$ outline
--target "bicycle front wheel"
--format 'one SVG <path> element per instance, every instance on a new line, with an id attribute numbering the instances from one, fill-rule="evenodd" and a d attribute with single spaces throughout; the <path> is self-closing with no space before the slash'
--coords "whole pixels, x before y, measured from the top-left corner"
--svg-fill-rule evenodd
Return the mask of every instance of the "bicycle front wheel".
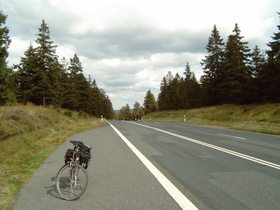
<path id="1" fill-rule="evenodd" d="M 67 164 L 60 169 L 56 177 L 56 187 L 57 191 L 62 198 L 66 200 L 74 200 L 79 198 L 85 191 L 87 187 L 88 181 L 88 176 L 86 170 L 80 165 L 76 164 L 72 164 L 72 166 L 69 165 L 71 164 Z"/>

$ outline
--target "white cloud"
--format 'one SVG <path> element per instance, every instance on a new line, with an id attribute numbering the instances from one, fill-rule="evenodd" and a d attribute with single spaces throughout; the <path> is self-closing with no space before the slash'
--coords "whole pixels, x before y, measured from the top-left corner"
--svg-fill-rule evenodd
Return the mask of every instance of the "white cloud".
<path id="1" fill-rule="evenodd" d="M 13 64 L 18 64 L 20 61 L 21 57 L 24 57 L 23 52 L 26 51 L 30 44 L 30 42 L 21 39 L 17 37 L 10 37 L 10 38 L 12 41 L 10 45 L 8 50 L 10 55 L 13 55 L 8 57 L 8 64 L 12 65 Z"/>

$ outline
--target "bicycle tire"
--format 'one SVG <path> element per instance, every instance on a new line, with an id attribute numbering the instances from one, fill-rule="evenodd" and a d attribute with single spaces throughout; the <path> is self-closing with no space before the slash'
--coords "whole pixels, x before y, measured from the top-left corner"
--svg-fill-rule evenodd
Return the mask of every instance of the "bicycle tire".
<path id="1" fill-rule="evenodd" d="M 78 164 L 73 164 L 70 168 L 70 164 L 67 164 L 62 167 L 58 172 L 57 176 L 56 177 L 56 188 L 58 193 L 63 199 L 68 200 L 75 200 L 79 198 L 85 191 L 87 187 L 88 183 L 88 177 L 87 172 L 82 166 Z"/>

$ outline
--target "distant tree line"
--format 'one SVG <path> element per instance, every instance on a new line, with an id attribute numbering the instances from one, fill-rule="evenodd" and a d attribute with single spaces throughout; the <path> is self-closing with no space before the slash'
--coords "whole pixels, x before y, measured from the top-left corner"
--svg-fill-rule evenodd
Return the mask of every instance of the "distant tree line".
<path id="1" fill-rule="evenodd" d="M 30 44 L 19 64 L 14 66 L 12 69 L 7 66 L 8 48 L 11 41 L 8 35 L 9 31 L 8 28 L 3 26 L 7 18 L 1 10 L 0 17 L 0 36 L 1 40 L 0 44 L 0 105 L 12 104 L 19 103 L 26 104 L 30 102 L 36 105 L 59 107 L 72 110 L 84 112 L 97 117 L 103 116 L 111 119 L 114 115 L 112 104 L 109 98 L 104 90 L 97 87 L 96 81 L 91 78 L 85 78 L 82 65 L 76 53 L 70 60 L 70 63 L 63 57 L 60 62 L 56 52 L 57 45 L 51 40 L 49 28 L 43 19 L 37 35 L 36 43 L 36 47 Z"/>
<path id="2" fill-rule="evenodd" d="M 142 107 L 139 102 L 135 102 L 133 108 L 131 113 L 131 111 L 130 106 L 127 104 L 121 108 L 120 112 L 118 115 L 119 120 L 141 120 L 144 115 L 149 113 L 154 112 L 158 110 L 157 103 L 153 94 L 151 91 L 152 90 L 148 90 L 144 99 L 144 103 Z"/>
<path id="3" fill-rule="evenodd" d="M 142 117 L 145 113 L 145 111 L 143 107 L 142 108 L 139 102 L 135 102 L 134 104 L 133 111 L 131 111 L 131 109 L 129 105 L 127 104 L 120 109 L 120 113 L 118 115 L 118 119 L 121 120 L 141 120 Z"/>

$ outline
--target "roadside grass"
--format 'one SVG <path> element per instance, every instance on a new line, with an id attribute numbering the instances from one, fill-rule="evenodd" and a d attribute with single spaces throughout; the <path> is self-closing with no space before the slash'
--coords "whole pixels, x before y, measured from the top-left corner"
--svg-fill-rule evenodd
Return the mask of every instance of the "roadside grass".
<path id="1" fill-rule="evenodd" d="M 214 127 L 218 127 L 252 132 L 262 133 L 267 134 L 280 135 L 280 104 L 242 105 L 236 105 L 226 104 L 224 105 L 187 110 L 167 111 L 161 111 L 149 114 L 143 117 L 143 120 L 148 121 L 170 122 L 177 123 L 181 123 L 198 125 Z M 183 120 L 185 115 L 185 121 Z"/>
<path id="2" fill-rule="evenodd" d="M 23 186 L 27 183 L 35 169 L 39 167 L 49 155 L 53 151 L 59 146 L 68 138 L 74 134 L 101 126 L 104 122 L 90 117 L 83 113 L 74 112 L 66 110 L 47 109 L 40 107 L 30 105 L 28 106 L 0 107 L 0 118 L 1 122 L 0 127 L 0 178 L 0 209 L 7 209 L 13 201 L 15 197 Z"/>

